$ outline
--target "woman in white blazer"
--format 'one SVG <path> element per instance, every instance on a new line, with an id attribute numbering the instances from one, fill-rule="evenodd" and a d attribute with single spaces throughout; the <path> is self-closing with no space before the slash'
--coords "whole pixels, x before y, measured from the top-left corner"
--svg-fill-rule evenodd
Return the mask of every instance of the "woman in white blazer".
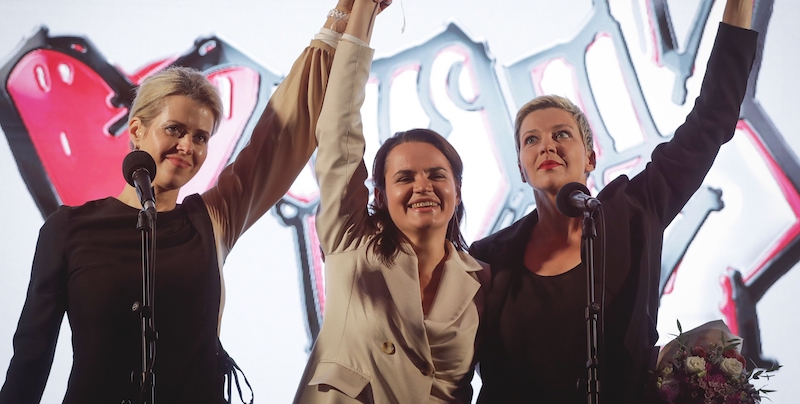
<path id="1" fill-rule="evenodd" d="M 356 0 L 343 38 L 339 42 L 317 130 L 318 152 L 315 167 L 321 195 L 315 224 L 326 260 L 326 303 L 323 326 L 313 348 L 296 397 L 297 403 L 425 403 L 430 402 L 469 403 L 472 395 L 471 381 L 481 299 L 479 277 L 488 277 L 488 270 L 467 254 L 458 224 L 464 213 L 460 190 L 463 167 L 457 152 L 442 136 L 423 128 L 398 133 L 384 143 L 378 151 L 373 170 L 375 186 L 372 214 L 368 208 L 367 170 L 363 158 L 365 146 L 360 113 L 373 52 L 367 45 L 374 18 L 387 3 L 379 0 Z"/>

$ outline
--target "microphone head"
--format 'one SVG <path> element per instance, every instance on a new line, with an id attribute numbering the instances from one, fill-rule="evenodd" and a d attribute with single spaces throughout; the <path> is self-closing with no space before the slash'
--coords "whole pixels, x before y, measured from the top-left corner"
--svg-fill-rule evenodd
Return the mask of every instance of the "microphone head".
<path id="1" fill-rule="evenodd" d="M 586 195 L 590 195 L 588 188 L 584 185 L 578 182 L 572 182 L 563 186 L 559 191 L 556 197 L 556 204 L 559 211 L 564 215 L 570 217 L 578 217 L 583 215 L 583 211 L 574 206 L 569 202 L 574 192 L 579 192 Z"/>
<path id="2" fill-rule="evenodd" d="M 156 165 L 154 160 L 149 153 L 141 150 L 134 150 L 124 157 L 122 169 L 124 177 L 128 184 L 135 187 L 133 179 L 133 174 L 136 170 L 143 169 L 147 171 L 152 182 L 156 175 Z"/>

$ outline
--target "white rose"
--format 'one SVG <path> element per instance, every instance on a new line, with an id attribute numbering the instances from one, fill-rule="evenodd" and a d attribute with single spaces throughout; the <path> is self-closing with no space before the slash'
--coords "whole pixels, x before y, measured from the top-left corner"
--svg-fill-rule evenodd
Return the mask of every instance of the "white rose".
<path id="1" fill-rule="evenodd" d="M 743 370 L 743 367 L 740 361 L 734 358 L 724 358 L 720 364 L 721 369 L 727 376 L 731 377 L 735 377 L 740 376 Z"/>
<path id="2" fill-rule="evenodd" d="M 685 361 L 686 365 L 687 371 L 692 374 L 696 374 L 705 371 L 705 367 L 706 363 L 704 358 L 696 356 L 688 356 Z"/>

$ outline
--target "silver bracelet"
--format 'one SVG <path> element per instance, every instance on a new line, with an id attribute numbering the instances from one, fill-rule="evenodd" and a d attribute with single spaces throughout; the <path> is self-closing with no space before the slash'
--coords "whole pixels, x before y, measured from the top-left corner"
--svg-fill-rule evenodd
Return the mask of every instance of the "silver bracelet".
<path id="1" fill-rule="evenodd" d="M 329 17 L 333 18 L 337 21 L 343 20 L 347 21 L 349 17 L 349 13 L 344 12 L 340 10 L 333 8 L 335 9 L 332 9 L 328 12 L 327 17 Z"/>

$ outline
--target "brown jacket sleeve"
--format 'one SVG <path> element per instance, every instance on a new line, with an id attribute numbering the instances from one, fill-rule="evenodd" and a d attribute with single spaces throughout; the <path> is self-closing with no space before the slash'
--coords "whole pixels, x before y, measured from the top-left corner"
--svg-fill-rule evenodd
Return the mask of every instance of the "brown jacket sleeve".
<path id="1" fill-rule="evenodd" d="M 295 62 L 290 72 L 271 97 L 252 134 L 250 141 L 233 162 L 222 171 L 216 184 L 202 195 L 212 220 L 219 257 L 221 264 L 239 237 L 284 195 L 308 161 L 316 147 L 315 129 L 327 85 L 334 49 L 321 41 L 314 39 Z"/>

